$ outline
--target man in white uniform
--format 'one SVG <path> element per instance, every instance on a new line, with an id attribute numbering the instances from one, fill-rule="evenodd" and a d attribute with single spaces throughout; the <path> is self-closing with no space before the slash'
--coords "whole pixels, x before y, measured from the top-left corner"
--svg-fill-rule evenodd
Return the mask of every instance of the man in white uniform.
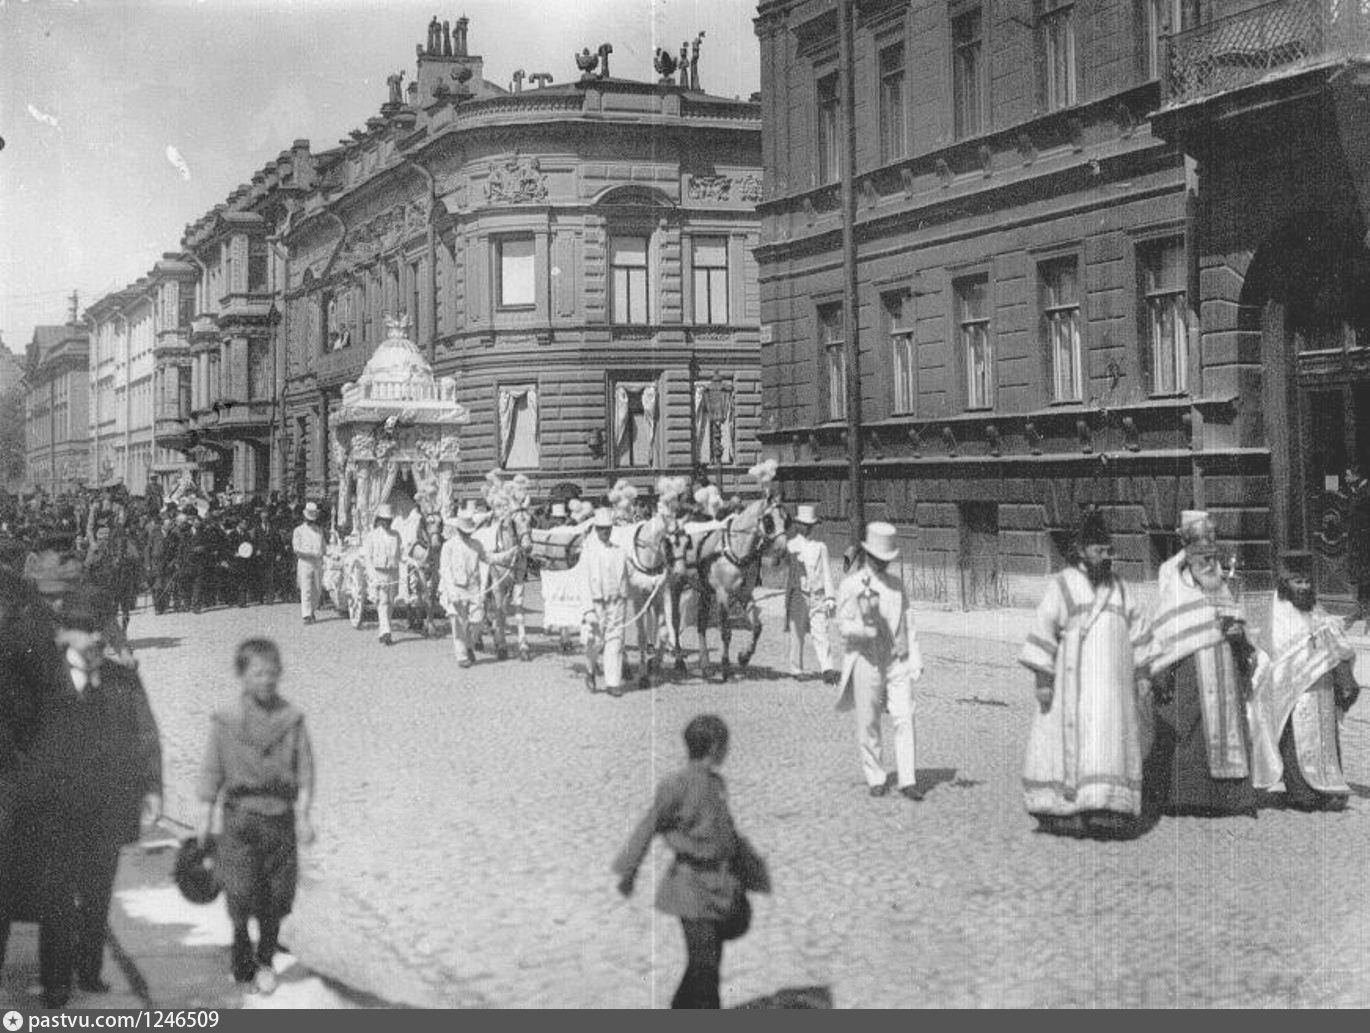
<path id="1" fill-rule="evenodd" d="M 393 644 L 390 611 L 396 594 L 402 551 L 401 538 L 391 528 L 394 517 L 393 508 L 388 504 L 383 504 L 377 509 L 372 528 L 363 541 L 363 559 L 368 569 L 369 588 L 376 604 L 378 619 L 378 636 L 381 643 L 388 646 Z"/>
<path id="2" fill-rule="evenodd" d="M 325 542 L 323 533 L 318 523 L 319 511 L 317 503 L 310 501 L 305 504 L 303 512 L 304 522 L 294 529 L 292 540 L 292 548 L 297 561 L 297 582 L 299 590 L 302 619 L 304 624 L 313 624 L 321 590 Z"/>
<path id="3" fill-rule="evenodd" d="M 459 667 L 466 668 L 472 666 L 476 631 L 484 618 L 483 601 L 487 585 L 484 572 L 490 564 L 511 562 L 519 550 L 516 546 L 502 552 L 491 552 L 474 535 L 478 528 L 473 510 L 468 509 L 447 520 L 446 526 L 452 532 L 443 543 L 439 561 L 439 597 L 451 619 L 454 650 Z"/>
<path id="4" fill-rule="evenodd" d="M 584 550 L 582 562 L 586 564 L 591 599 L 594 606 L 594 619 L 587 638 L 587 686 L 595 692 L 595 674 L 602 649 L 605 684 L 611 697 L 622 696 L 624 626 L 627 617 L 626 604 L 628 585 L 627 553 L 612 541 L 611 535 L 614 525 L 614 511 L 606 506 L 595 510 L 593 527 L 596 540 L 593 546 Z"/>
<path id="5" fill-rule="evenodd" d="M 815 654 L 825 683 L 835 683 L 837 675 L 828 634 L 828 617 L 835 611 L 836 601 L 826 543 L 809 537 L 818 520 L 815 506 L 800 504 L 795 519 L 796 533 L 787 546 L 788 560 L 786 591 L 786 622 L 790 637 L 789 660 L 791 677 L 803 677 L 805 640 L 812 634 Z"/>
<path id="6" fill-rule="evenodd" d="M 901 580 L 889 570 L 889 564 L 898 557 L 895 527 L 885 522 L 870 522 L 862 546 L 865 561 L 844 578 L 838 592 L 837 615 L 846 650 L 841 678 L 844 692 L 838 704 L 838 710 L 855 709 L 857 739 L 862 769 L 871 796 L 883 796 L 888 792 L 889 777 L 881 761 L 881 712 L 887 709 L 893 720 L 897 781 L 900 793 L 912 801 L 922 801 L 923 794 L 916 785 L 915 750 L 912 684 L 921 678 L 923 670 L 921 652 L 911 630 L 907 597 Z"/>

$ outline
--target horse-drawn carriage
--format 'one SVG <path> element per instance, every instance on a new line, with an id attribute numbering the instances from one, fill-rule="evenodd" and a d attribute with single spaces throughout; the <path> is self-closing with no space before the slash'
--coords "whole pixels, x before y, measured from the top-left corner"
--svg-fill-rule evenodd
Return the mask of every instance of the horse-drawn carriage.
<path id="1" fill-rule="evenodd" d="M 452 483 L 460 453 L 458 428 L 469 421 L 468 411 L 456 401 L 456 382 L 452 377 L 436 378 L 422 353 L 406 335 L 407 321 L 387 319 L 387 337 L 371 356 L 358 380 L 343 387 L 341 406 L 332 413 L 330 432 L 333 460 L 340 473 L 335 523 L 325 562 L 325 585 L 340 612 L 346 613 L 354 626 L 360 625 L 379 588 L 392 587 L 395 600 L 414 618 L 416 610 L 422 613 L 425 628 L 431 623 L 434 594 L 430 583 L 432 566 L 416 556 L 423 514 L 451 515 Z M 372 574 L 363 558 L 361 544 L 381 504 L 388 504 L 396 514 L 393 529 L 401 536 L 403 564 L 397 584 L 383 587 L 371 583 Z"/>

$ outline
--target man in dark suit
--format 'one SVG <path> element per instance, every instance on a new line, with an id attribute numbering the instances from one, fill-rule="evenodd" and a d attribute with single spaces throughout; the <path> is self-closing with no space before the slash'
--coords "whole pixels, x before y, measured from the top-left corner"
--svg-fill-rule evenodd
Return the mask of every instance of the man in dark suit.
<path id="1" fill-rule="evenodd" d="M 41 706 L 36 729 L 16 770 L 13 816 L 13 872 L 40 926 L 40 978 L 45 1006 L 58 1009 L 70 1000 L 73 973 L 78 987 L 97 994 L 109 990 L 101 975 L 108 913 L 121 847 L 139 837 L 140 819 L 155 820 L 161 809 L 161 750 L 156 723 L 136 671 L 107 657 L 104 631 L 109 609 L 88 589 L 78 589 L 65 598 L 55 622 L 56 659 L 47 661 L 50 685 Z M 7 939 L 9 918 L 22 909 L 13 906 L 0 915 L 0 942 Z"/>

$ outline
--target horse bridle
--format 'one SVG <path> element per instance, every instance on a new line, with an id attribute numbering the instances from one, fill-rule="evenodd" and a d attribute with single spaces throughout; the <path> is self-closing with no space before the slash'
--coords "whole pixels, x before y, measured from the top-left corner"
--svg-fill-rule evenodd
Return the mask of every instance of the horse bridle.
<path id="1" fill-rule="evenodd" d="M 721 555 L 737 568 L 741 569 L 753 562 L 764 549 L 784 534 L 783 528 L 775 534 L 770 534 L 765 527 L 765 522 L 777 508 L 774 504 L 770 504 L 759 512 L 757 525 L 754 532 L 755 538 L 745 557 L 739 559 L 732 548 L 732 523 L 737 514 L 730 516 L 724 521 L 723 534 L 724 547 Z"/>

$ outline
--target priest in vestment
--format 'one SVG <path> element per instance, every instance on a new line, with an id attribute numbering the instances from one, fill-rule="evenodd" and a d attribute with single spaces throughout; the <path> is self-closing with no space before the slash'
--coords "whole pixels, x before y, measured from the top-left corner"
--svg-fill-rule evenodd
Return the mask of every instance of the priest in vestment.
<path id="1" fill-rule="evenodd" d="M 1340 722 L 1360 692 L 1353 674 L 1355 656 L 1340 622 L 1330 616 L 1317 602 L 1311 579 L 1312 553 L 1285 552 L 1270 619 L 1269 661 L 1261 665 L 1252 704 L 1254 785 L 1265 790 L 1283 789 L 1286 804 L 1302 810 L 1339 810 L 1345 807 L 1351 791 L 1341 769 Z"/>
<path id="2" fill-rule="evenodd" d="M 1255 814 L 1257 797 L 1251 779 L 1250 740 L 1246 712 L 1254 654 L 1240 609 L 1223 576 L 1214 539 L 1204 532 L 1184 545 L 1184 558 L 1174 575 L 1162 582 L 1152 627 L 1157 655 L 1154 665 L 1155 741 L 1145 769 L 1147 805 L 1165 814 Z"/>
<path id="3" fill-rule="evenodd" d="M 1037 820 L 1042 831 L 1057 835 L 1114 837 L 1129 836 L 1140 830 L 1143 766 L 1150 740 L 1150 673 L 1153 638 L 1146 618 L 1133 590 L 1112 571 L 1112 541 L 1101 516 L 1093 510 L 1085 515 L 1078 535 L 1076 564 L 1060 571 L 1049 584 L 1019 659 L 1035 675 L 1037 704 L 1033 715 L 1023 776 L 1025 807 Z"/>

